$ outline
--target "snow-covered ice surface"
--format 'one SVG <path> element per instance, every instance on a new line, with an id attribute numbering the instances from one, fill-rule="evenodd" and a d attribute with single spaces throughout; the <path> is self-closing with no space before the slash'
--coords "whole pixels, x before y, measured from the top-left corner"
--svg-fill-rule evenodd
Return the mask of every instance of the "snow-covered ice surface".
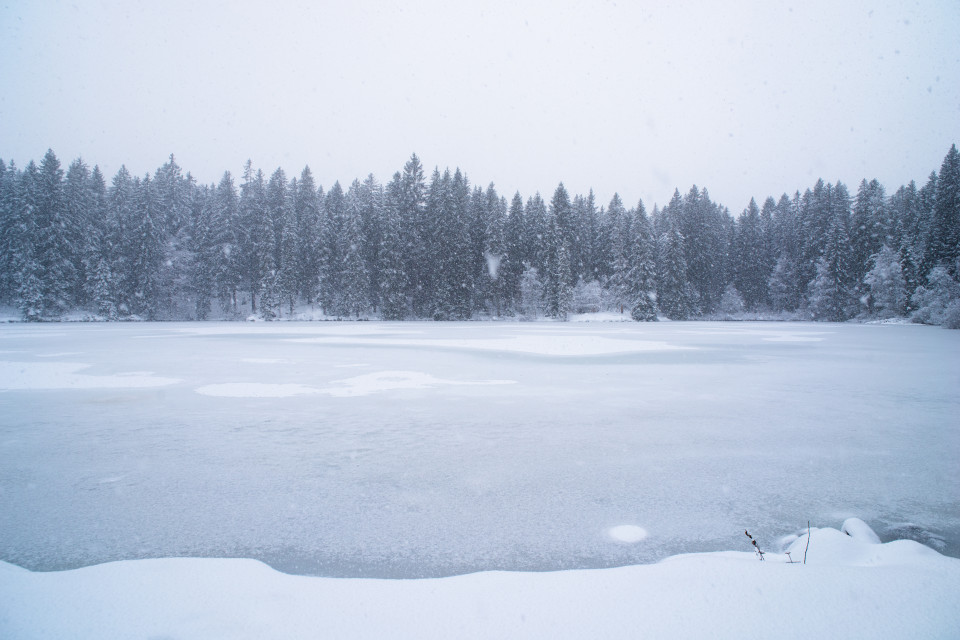
<path id="1" fill-rule="evenodd" d="M 381 580 L 320 578 L 285 575 L 251 559 L 165 559 L 116 562 L 67 572 L 34 573 L 0 562 L 0 630 L 10 639 L 61 638 L 100 640 L 107 638 L 249 639 L 276 638 L 434 639 L 463 638 L 713 638 L 742 640 L 756 638 L 955 638 L 960 625 L 960 609 L 955 604 L 960 588 L 960 560 L 945 557 L 911 540 L 877 544 L 860 535 L 873 532 L 860 520 L 851 527 L 849 519 L 842 528 L 853 531 L 852 538 L 834 529 L 812 529 L 807 564 L 798 563 L 807 549 L 806 532 L 791 545 L 789 556 L 767 553 L 762 563 L 750 552 L 703 553 L 672 557 L 658 564 L 609 569 L 535 573 L 491 572 L 424 580 Z"/>
<path id="2" fill-rule="evenodd" d="M 60 570 L 119 560 L 179 557 L 253 558 L 289 573 L 331 576 L 427 577 L 487 570 L 594 568 L 653 562 L 678 553 L 749 548 L 745 528 L 770 550 L 809 519 L 817 527 L 858 515 L 885 541 L 903 536 L 919 539 L 954 557 L 960 556 L 960 333 L 913 325 L 742 323 L 263 323 L 2 325 L 0 334 L 0 559 L 33 570 Z"/>

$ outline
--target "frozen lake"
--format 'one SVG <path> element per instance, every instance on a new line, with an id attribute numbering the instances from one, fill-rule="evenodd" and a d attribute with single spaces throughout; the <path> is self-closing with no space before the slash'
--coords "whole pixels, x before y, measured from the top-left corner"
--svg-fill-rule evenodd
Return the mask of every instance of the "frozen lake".
<path id="1" fill-rule="evenodd" d="M 0 559 L 35 570 L 63 569 L 121 559 L 178 556 L 254 557 L 287 572 L 343 576 L 436 576 L 486 569 L 536 570 L 609 566 L 653 561 L 678 552 L 748 548 L 745 527 L 772 551 L 778 538 L 807 524 L 836 527 L 849 515 L 867 520 L 883 539 L 912 535 L 960 557 L 960 332 L 922 326 L 755 323 L 488 323 L 65 324 L 0 326 Z"/>

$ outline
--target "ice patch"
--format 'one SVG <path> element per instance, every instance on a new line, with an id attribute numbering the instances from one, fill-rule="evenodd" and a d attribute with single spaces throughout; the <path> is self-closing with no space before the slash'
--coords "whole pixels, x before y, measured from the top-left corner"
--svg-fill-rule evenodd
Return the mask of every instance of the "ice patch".
<path id="1" fill-rule="evenodd" d="M 257 364 L 287 364 L 291 362 L 291 361 L 285 359 L 275 358 L 242 358 L 241 362 Z"/>
<path id="2" fill-rule="evenodd" d="M 197 388 L 196 392 L 202 395 L 222 397 L 250 397 L 271 398 L 288 397 L 321 393 L 319 389 L 299 384 L 242 383 L 226 383 L 209 385 Z"/>
<path id="3" fill-rule="evenodd" d="M 58 353 L 38 354 L 37 353 L 37 357 L 44 358 L 66 357 L 78 355 L 82 355 L 84 352 L 56 352 Z"/>
<path id="4" fill-rule="evenodd" d="M 630 543 L 636 543 L 648 538 L 648 533 L 644 528 L 634 525 L 620 525 L 612 527 L 608 531 L 608 535 L 615 540 L 619 542 Z"/>
<path id="5" fill-rule="evenodd" d="M 9 390 L 32 390 L 106 388 L 140 388 L 166 386 L 180 382 L 180 379 L 158 377 L 148 373 L 137 372 L 133 373 L 97 376 L 78 373 L 81 369 L 89 368 L 90 364 L 58 362 L 22 362 L 0 361 L 0 389 Z"/>
<path id="6" fill-rule="evenodd" d="M 782 335 L 770 336 L 762 338 L 763 341 L 774 342 L 819 342 L 824 340 L 824 338 L 807 335 L 791 334 L 780 334 Z"/>
<path id="7" fill-rule="evenodd" d="M 327 337 L 290 339 L 292 342 L 318 344 L 369 346 L 385 347 L 389 346 L 508 352 L 547 356 L 593 356 L 661 351 L 689 350 L 694 347 L 680 346 L 661 341 L 631 340 L 621 340 L 589 335 L 533 335 L 526 333 L 520 336 L 491 339 L 441 339 L 435 340 L 423 339 L 361 338 Z"/>
<path id="8" fill-rule="evenodd" d="M 349 397 L 367 395 L 379 392 L 400 389 L 424 389 L 444 385 L 453 385 L 462 386 L 473 385 L 478 386 L 515 384 L 517 381 L 507 380 L 457 381 L 440 379 L 425 373 L 409 371 L 382 371 L 336 381 L 332 383 L 339 386 L 323 390 L 323 392 L 336 397 Z"/>
<path id="9" fill-rule="evenodd" d="M 318 388 L 300 384 L 279 384 L 248 382 L 213 384 L 197 388 L 196 392 L 206 396 L 229 397 L 249 397 L 272 398 L 322 394 L 337 397 L 357 397 L 385 391 L 404 389 L 426 389 L 443 385 L 476 386 L 515 384 L 513 380 L 456 381 L 437 378 L 425 373 L 408 371 L 382 371 L 345 379 L 332 381 L 331 386 L 324 388 Z"/>

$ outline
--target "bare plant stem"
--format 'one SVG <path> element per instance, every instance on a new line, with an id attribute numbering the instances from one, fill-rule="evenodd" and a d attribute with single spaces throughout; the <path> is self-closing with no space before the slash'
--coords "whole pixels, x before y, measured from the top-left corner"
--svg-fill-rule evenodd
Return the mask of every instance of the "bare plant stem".
<path id="1" fill-rule="evenodd" d="M 809 548 L 811 533 L 810 525 L 810 521 L 808 519 L 808 536 L 804 553 L 804 557 L 803 564 L 806 564 L 807 556 L 807 552 Z"/>

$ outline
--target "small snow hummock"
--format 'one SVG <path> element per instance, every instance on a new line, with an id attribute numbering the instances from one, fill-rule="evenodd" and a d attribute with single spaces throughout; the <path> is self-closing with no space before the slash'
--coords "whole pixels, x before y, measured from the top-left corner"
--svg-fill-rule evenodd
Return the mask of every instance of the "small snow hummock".
<path id="1" fill-rule="evenodd" d="M 641 527 L 634 525 L 619 525 L 611 528 L 607 531 L 610 537 L 617 541 L 627 543 L 634 543 L 639 542 L 647 538 L 648 534 L 646 530 Z"/>
<path id="2" fill-rule="evenodd" d="M 806 528 L 789 546 L 790 555 L 768 552 L 760 563 L 753 552 L 698 553 L 675 556 L 656 564 L 606 569 L 535 573 L 492 571 L 446 578 L 397 580 L 319 578 L 282 574 L 255 560 L 178 558 L 113 562 L 69 571 L 35 573 L 0 561 L 0 634 L 5 638 L 202 638 L 206 639 L 303 638 L 621 638 L 625 637 L 798 638 L 955 638 L 960 627 L 960 607 L 954 606 L 960 589 L 960 562 L 908 539 L 880 544 L 866 523 L 852 518 L 841 529 L 810 529 L 807 564 L 800 562 L 809 539 Z M 643 529 L 633 524 L 610 528 L 611 537 L 635 540 Z"/>

